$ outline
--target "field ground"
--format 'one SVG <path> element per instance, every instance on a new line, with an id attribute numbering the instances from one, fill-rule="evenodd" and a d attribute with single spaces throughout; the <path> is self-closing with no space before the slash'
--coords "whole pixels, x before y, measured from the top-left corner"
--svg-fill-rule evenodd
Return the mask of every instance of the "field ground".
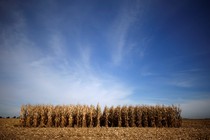
<path id="1" fill-rule="evenodd" d="M 62 139 L 89 139 L 93 140 L 98 139 L 133 139 L 152 140 L 156 139 L 165 140 L 203 140 L 210 139 L 210 120 L 183 120 L 183 124 L 181 128 L 139 128 L 135 127 L 125 128 L 114 127 L 110 128 L 68 128 L 69 127 L 63 128 L 29 128 L 19 127 L 19 119 L 0 119 L 0 139 L 4 140 L 5 139 Z"/>

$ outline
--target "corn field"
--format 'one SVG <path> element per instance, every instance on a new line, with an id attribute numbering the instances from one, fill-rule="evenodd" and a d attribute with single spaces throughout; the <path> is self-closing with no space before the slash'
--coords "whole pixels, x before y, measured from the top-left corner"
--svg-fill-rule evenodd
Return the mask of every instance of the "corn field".
<path id="1" fill-rule="evenodd" d="M 114 106 L 109 107 L 105 106 L 102 112 L 100 105 L 99 107 L 99 103 L 96 107 L 92 105 L 89 106 L 85 105 L 65 105 L 61 106 L 59 105 L 55 106 L 49 105 L 22 105 L 20 113 L 20 122 L 23 127 L 181 127 L 182 122 L 181 111 L 180 107 L 174 106 L 122 106 L 118 106 L 114 107 Z"/>

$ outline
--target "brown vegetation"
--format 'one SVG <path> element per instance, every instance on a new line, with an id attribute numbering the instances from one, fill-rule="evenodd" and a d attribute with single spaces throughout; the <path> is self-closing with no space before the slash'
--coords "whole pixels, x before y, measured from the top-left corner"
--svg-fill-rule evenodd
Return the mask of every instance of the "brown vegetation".
<path id="1" fill-rule="evenodd" d="M 182 123 L 181 112 L 180 108 L 173 106 L 121 106 L 107 108 L 109 107 L 105 107 L 102 114 L 101 108 L 98 103 L 96 107 L 92 105 L 91 106 L 83 105 L 65 105 L 61 106 L 57 105 L 58 106 L 46 105 L 24 105 L 21 107 L 20 118 L 21 125 L 25 127 L 98 127 L 102 126 L 109 127 L 180 127 Z"/>

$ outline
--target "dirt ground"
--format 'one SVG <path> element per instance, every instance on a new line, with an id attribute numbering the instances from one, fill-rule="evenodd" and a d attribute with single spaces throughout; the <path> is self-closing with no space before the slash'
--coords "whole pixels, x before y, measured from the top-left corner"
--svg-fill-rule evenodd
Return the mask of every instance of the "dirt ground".
<path id="1" fill-rule="evenodd" d="M 114 139 L 128 140 L 126 139 L 150 140 L 203 140 L 210 139 L 210 120 L 183 120 L 183 126 L 180 128 L 139 128 L 135 127 L 129 128 L 122 128 L 117 127 L 109 128 L 67 128 L 69 127 L 63 128 L 29 128 L 19 127 L 19 119 L 0 119 L 0 140 L 11 139 L 22 139 L 20 140 L 29 139 L 77 139 L 75 140 L 88 139 L 94 140 L 101 139 L 108 139 L 106 140 Z"/>

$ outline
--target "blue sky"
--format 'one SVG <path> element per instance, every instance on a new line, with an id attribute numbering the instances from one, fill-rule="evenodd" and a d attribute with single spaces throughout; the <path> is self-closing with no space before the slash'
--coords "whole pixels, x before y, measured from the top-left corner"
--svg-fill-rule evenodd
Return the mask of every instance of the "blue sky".
<path id="1" fill-rule="evenodd" d="M 63 0 L 0 0 L 0 116 L 17 115 L 22 104 L 94 104 L 100 103 L 102 106 L 107 105 L 132 105 L 141 104 L 154 105 L 159 104 L 172 105 L 170 104 L 181 105 L 183 117 L 200 118 L 210 117 L 210 111 L 209 107 L 210 99 L 210 38 L 210 30 L 209 1 L 205 0 L 186 0 L 182 1 L 172 0 Z"/>

